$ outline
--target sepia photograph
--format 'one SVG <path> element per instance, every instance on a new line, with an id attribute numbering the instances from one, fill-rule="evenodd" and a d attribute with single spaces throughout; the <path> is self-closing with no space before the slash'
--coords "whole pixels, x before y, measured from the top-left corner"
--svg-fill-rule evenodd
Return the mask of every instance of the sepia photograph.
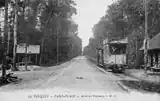
<path id="1" fill-rule="evenodd" d="M 160 0 L 0 0 L 0 101 L 160 101 Z"/>

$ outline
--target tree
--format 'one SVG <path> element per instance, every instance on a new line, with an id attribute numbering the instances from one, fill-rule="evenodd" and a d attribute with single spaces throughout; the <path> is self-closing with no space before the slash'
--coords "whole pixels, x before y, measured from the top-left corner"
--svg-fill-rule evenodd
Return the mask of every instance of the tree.
<path id="1" fill-rule="evenodd" d="M 0 7 L 4 7 L 5 5 L 5 0 L 0 0 Z"/>
<path id="2" fill-rule="evenodd" d="M 74 2 L 69 2 L 70 0 L 67 2 L 62 3 L 61 5 L 57 6 L 57 3 L 53 3 L 55 2 L 51 0 L 47 1 L 49 2 L 48 4 L 44 3 L 44 2 L 39 5 L 39 12 L 41 13 L 39 17 L 40 24 L 38 24 L 42 26 L 40 26 L 40 30 L 44 33 L 44 35 L 41 40 L 41 46 L 45 47 L 44 44 L 44 38 L 49 38 L 50 36 L 55 37 L 57 37 L 57 32 L 58 34 L 58 36 L 62 37 L 67 35 L 69 33 L 70 25 L 71 25 L 70 20 L 72 15 L 76 13 L 74 7 L 72 7 L 72 4 L 74 4 Z M 70 16 L 67 15 L 69 14 Z"/>
<path id="3" fill-rule="evenodd" d="M 78 53 L 76 53 L 80 50 L 81 44 L 80 44 L 81 42 L 79 37 L 77 36 L 78 32 L 78 26 L 72 19 L 72 15 L 76 14 L 75 2 L 71 0 L 60 0 L 63 2 L 60 2 L 58 6 L 56 0 L 25 0 L 21 2 L 19 0 L 18 5 L 18 31 L 17 29 L 18 37 L 18 43 L 24 43 L 33 44 L 37 44 L 41 45 L 42 63 L 46 62 L 42 60 L 47 60 L 48 64 L 50 60 L 51 60 L 53 64 L 56 59 L 56 57 L 55 57 L 57 53 L 56 51 L 57 47 L 57 43 L 56 39 L 58 33 L 59 41 L 59 46 L 60 54 L 68 54 L 66 55 L 58 56 L 64 58 L 59 60 L 67 60 L 69 54 L 67 53 L 72 53 L 70 49 L 71 49 L 71 44 L 75 45 L 73 46 L 80 45 L 80 46 L 76 47 L 77 51 L 76 51 L 74 50 L 76 55 L 78 55 Z M 11 2 L 12 8 L 14 8 L 15 4 L 15 2 Z M 14 18 L 14 11 L 13 13 L 10 17 L 11 19 Z M 13 28 L 13 24 L 10 24 L 11 30 L 12 32 Z M 70 37 L 69 33 L 73 33 L 72 34 L 73 37 Z M 12 33 L 11 38 L 13 41 L 13 35 Z M 67 49 L 68 47 L 68 50 L 64 50 Z"/>
<path id="4" fill-rule="evenodd" d="M 140 48 L 142 46 L 144 37 L 145 21 L 145 17 L 144 0 L 119 0 L 110 5 L 106 11 L 105 15 L 102 17 L 98 23 L 94 25 L 93 29 L 94 39 L 98 40 L 97 41 L 96 43 L 99 43 L 101 39 L 107 37 L 110 39 L 114 39 L 114 37 L 117 39 L 126 37 L 130 37 L 129 38 L 128 52 L 132 52 L 128 54 L 136 55 L 135 54 L 136 42 L 135 37 L 138 37 L 139 41 L 138 42 L 138 46 L 136 47 Z M 148 20 L 148 33 L 150 38 L 154 37 L 154 36 L 160 32 L 159 28 L 160 16 L 160 4 L 158 0 L 147 0 L 147 4 Z M 98 46 L 93 46 L 90 44 L 86 47 L 92 47 L 96 48 Z M 133 50 L 131 51 L 129 51 L 129 50 Z"/>

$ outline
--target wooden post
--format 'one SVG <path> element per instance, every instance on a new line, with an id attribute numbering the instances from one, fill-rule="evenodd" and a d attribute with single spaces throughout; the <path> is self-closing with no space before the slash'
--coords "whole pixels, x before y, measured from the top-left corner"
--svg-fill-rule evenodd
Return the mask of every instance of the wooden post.
<path id="1" fill-rule="evenodd" d="M 32 54 L 28 54 L 29 58 L 29 61 L 31 61 Z"/>
<path id="2" fill-rule="evenodd" d="M 27 43 L 25 46 L 25 68 L 27 71 L 27 62 L 26 64 L 27 60 Z"/>
<path id="3" fill-rule="evenodd" d="M 20 60 L 18 55 L 17 57 L 19 62 L 19 60 Z"/>
<path id="4" fill-rule="evenodd" d="M 36 66 L 38 63 L 38 57 L 36 53 Z"/>

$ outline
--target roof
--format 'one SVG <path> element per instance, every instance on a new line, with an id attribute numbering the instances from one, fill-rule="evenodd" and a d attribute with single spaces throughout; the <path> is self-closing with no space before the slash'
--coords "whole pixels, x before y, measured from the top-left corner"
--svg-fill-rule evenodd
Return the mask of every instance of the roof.
<path id="1" fill-rule="evenodd" d="M 154 37 L 148 41 L 148 49 L 151 50 L 156 49 L 160 49 L 160 33 L 158 34 Z M 140 50 L 144 50 L 144 43 L 143 45 L 140 49 Z"/>
<path id="2" fill-rule="evenodd" d="M 109 42 L 110 44 L 117 43 L 123 43 L 121 44 L 125 43 L 123 44 L 127 43 L 126 44 L 128 43 L 128 39 L 126 37 L 125 39 L 117 40 Z"/>

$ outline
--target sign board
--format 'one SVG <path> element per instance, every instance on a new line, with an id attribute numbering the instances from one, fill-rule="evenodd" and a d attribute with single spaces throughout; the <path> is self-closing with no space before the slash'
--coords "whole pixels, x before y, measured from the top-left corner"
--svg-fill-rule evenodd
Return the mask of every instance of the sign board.
<path id="1" fill-rule="evenodd" d="M 25 45 L 17 45 L 16 53 L 25 53 Z"/>
<path id="2" fill-rule="evenodd" d="M 27 48 L 27 53 L 32 54 L 39 54 L 40 52 L 40 45 L 29 45 Z"/>
<path id="3" fill-rule="evenodd" d="M 27 54 L 39 54 L 40 52 L 40 45 L 31 45 L 27 46 Z M 22 45 L 17 45 L 17 49 L 16 53 L 25 53 L 25 51 L 26 45 L 24 44 L 20 44 Z"/>

